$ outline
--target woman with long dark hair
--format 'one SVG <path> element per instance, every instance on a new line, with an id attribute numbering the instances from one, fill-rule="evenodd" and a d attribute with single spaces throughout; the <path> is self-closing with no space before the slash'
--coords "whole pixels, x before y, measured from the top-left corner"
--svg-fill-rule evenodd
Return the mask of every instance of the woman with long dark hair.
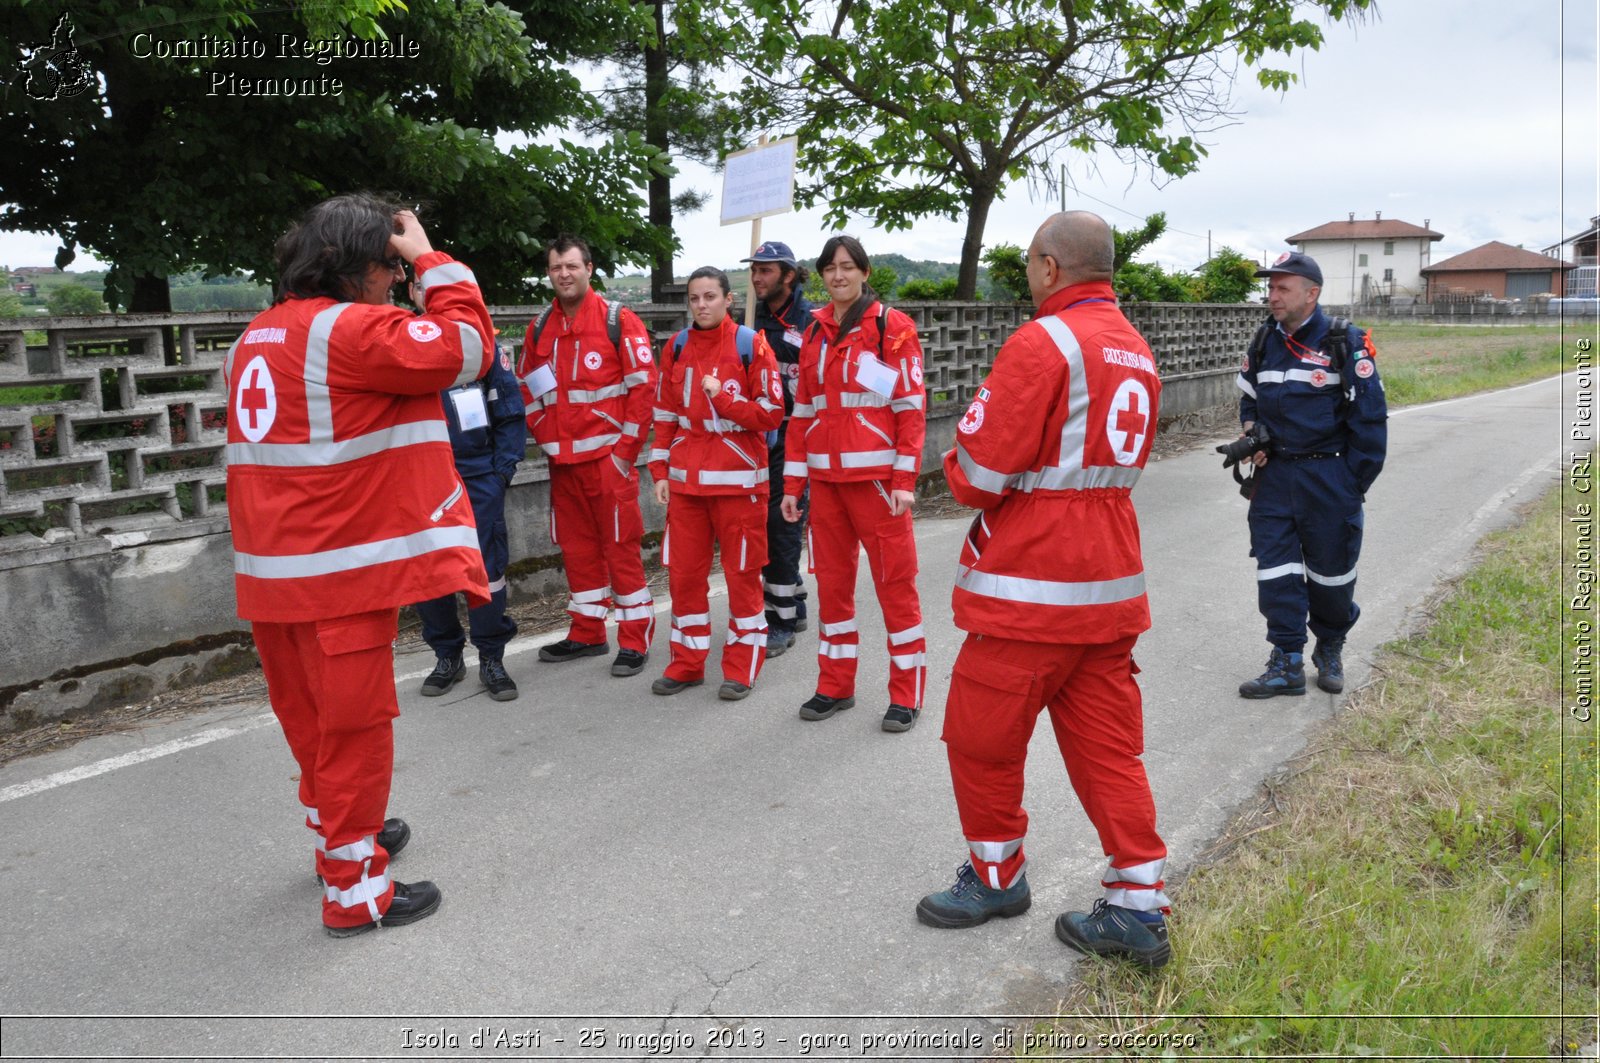
<path id="1" fill-rule="evenodd" d="M 708 582 L 713 549 L 719 547 L 729 600 L 729 618 L 723 654 L 720 699 L 741 700 L 748 696 L 765 659 L 768 632 L 760 573 L 767 559 L 766 519 L 770 480 L 766 438 L 784 418 L 783 392 L 777 361 L 764 335 L 736 323 L 728 314 L 733 300 L 728 276 L 709 265 L 691 273 L 686 290 L 691 323 L 664 346 L 659 359 L 654 442 L 649 463 L 657 500 L 667 508 L 667 529 L 662 552 L 672 600 L 671 657 L 664 674 L 651 685 L 655 695 L 672 695 L 702 683 L 710 645 Z"/>
<path id="2" fill-rule="evenodd" d="M 922 353 L 916 327 L 909 317 L 884 305 L 869 285 L 870 260 L 858 239 L 840 234 L 829 239 L 816 263 L 831 301 L 815 311 L 801 351 L 795 402 L 786 446 L 783 514 L 791 522 L 800 520 L 799 497 L 809 479 L 811 493 L 810 540 L 820 602 L 819 677 L 816 693 L 799 709 L 802 720 L 822 720 L 853 706 L 859 638 L 854 598 L 859 550 L 864 547 L 888 633 L 890 662 L 889 705 L 881 725 L 888 732 L 909 731 L 920 713 L 925 684 L 925 642 L 916 587 L 917 560 L 911 513 L 925 435 Z"/>

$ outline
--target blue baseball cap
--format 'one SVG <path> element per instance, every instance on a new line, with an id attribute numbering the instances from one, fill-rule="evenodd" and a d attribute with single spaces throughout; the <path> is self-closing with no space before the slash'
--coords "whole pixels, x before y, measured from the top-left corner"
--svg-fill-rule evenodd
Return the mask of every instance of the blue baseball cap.
<path id="1" fill-rule="evenodd" d="M 761 244 L 750 257 L 741 259 L 742 262 L 753 263 L 775 262 L 782 263 L 794 268 L 798 268 L 798 261 L 791 249 L 786 243 L 775 241 L 769 241 Z"/>
<path id="2" fill-rule="evenodd" d="M 1269 277 L 1276 274 L 1291 274 L 1306 278 L 1313 284 L 1319 287 L 1323 286 L 1323 275 L 1317 262 L 1309 256 L 1298 252 L 1285 252 L 1278 257 L 1271 266 L 1261 268 L 1255 273 L 1255 277 Z"/>

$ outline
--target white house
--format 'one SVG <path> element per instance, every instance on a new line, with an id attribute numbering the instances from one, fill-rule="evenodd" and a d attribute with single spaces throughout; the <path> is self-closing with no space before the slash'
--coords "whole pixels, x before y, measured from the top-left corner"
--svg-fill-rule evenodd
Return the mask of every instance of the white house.
<path id="1" fill-rule="evenodd" d="M 1357 219 L 1353 212 L 1345 222 L 1330 222 L 1285 238 L 1287 243 L 1317 260 L 1325 278 L 1321 298 L 1324 303 L 1338 305 L 1372 304 L 1381 302 L 1407 304 L 1422 299 L 1427 286 L 1421 270 L 1430 264 L 1431 244 L 1444 238 L 1442 234 L 1429 229 L 1427 218 L 1422 226 L 1394 219 L 1383 220 L 1379 211 L 1372 220 Z"/>

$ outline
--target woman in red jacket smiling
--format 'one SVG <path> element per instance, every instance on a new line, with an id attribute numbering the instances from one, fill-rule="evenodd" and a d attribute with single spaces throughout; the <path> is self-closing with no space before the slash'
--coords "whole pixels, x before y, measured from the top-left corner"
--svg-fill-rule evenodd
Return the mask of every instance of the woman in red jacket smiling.
<path id="1" fill-rule="evenodd" d="M 667 507 L 667 531 L 662 553 L 672 600 L 671 658 L 664 675 L 652 684 L 653 693 L 668 696 L 702 683 L 710 644 L 708 581 L 714 541 L 720 546 L 730 611 L 722 664 L 724 678 L 718 697 L 739 701 L 748 695 L 764 661 L 767 636 L 761 571 L 767 559 L 766 522 L 769 492 L 766 433 L 777 428 L 785 413 L 778 364 L 765 336 L 735 323 L 727 314 L 733 300 L 727 275 L 715 267 L 702 267 L 690 275 L 687 294 L 692 326 L 679 332 L 661 352 L 650 468 L 658 501 Z"/>
<path id="2" fill-rule="evenodd" d="M 818 692 L 799 709 L 803 720 L 822 720 L 853 706 L 859 636 L 854 603 L 858 550 L 864 546 L 887 629 L 890 660 L 889 705 L 881 723 L 884 731 L 908 732 L 919 714 L 925 685 L 925 640 L 915 582 L 917 562 L 911 511 L 925 435 L 922 353 L 916 327 L 908 316 L 881 303 L 866 281 L 871 265 L 861 244 L 852 236 L 834 236 L 826 244 L 816 264 L 832 302 L 815 311 L 801 351 L 795 402 L 786 442 L 783 512 L 788 521 L 800 520 L 798 498 L 808 477 L 811 485 L 811 556 L 817 579 L 821 613 Z"/>

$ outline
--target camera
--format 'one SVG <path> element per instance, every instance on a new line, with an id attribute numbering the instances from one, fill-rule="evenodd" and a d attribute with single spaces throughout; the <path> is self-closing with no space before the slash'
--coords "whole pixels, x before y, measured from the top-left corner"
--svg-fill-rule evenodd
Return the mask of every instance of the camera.
<path id="1" fill-rule="evenodd" d="M 1216 452 L 1224 456 L 1223 469 L 1231 468 L 1238 463 L 1249 460 L 1257 451 L 1269 451 L 1271 443 L 1270 436 L 1264 425 L 1258 422 L 1252 428 L 1250 432 L 1239 438 L 1228 443 L 1219 445 L 1215 448 Z"/>

